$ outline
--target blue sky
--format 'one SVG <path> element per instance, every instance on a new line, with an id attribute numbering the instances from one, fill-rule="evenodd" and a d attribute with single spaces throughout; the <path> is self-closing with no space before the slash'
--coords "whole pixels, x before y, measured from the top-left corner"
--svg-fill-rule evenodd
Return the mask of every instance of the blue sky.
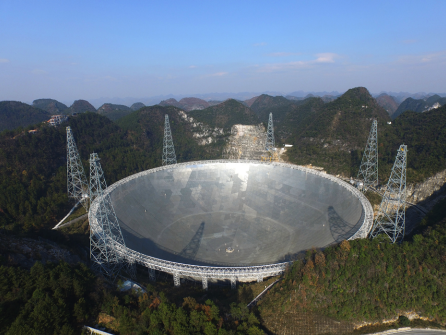
<path id="1" fill-rule="evenodd" d="M 256 1 L 40 1 L 0 0 L 0 100 L 31 101 L 38 98 L 53 98 L 59 100 L 90 99 L 102 97 L 146 97 L 168 94 L 187 94 L 216 92 L 309 91 L 344 91 L 355 86 L 365 86 L 371 91 L 446 92 L 446 1 Z"/>

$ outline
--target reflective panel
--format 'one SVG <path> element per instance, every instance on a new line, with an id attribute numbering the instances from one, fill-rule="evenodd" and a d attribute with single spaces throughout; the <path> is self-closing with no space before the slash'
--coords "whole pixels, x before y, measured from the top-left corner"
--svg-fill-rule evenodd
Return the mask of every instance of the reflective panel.
<path id="1" fill-rule="evenodd" d="M 313 247 L 323 247 L 350 237 L 356 233 L 364 221 L 364 211 L 360 200 L 347 188 L 336 182 L 313 173 L 291 168 L 285 165 L 225 162 L 197 163 L 174 165 L 149 173 L 142 173 L 138 177 L 121 182 L 113 186 L 110 194 L 123 234 L 127 247 L 147 255 L 171 261 L 197 265 L 244 266 L 278 263 L 288 260 L 300 252 Z"/>

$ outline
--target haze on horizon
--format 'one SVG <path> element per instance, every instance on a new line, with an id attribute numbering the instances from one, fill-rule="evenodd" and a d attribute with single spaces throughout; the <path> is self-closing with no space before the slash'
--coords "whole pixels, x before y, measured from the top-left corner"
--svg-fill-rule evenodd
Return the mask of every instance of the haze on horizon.
<path id="1" fill-rule="evenodd" d="M 276 4 L 270 1 L 216 2 L 179 1 L 172 3 L 138 2 L 44 1 L 40 2 L 2 0 L 0 4 L 0 100 L 15 100 L 27 102 L 40 98 L 51 98 L 63 101 L 104 97 L 147 97 L 172 94 L 178 95 L 218 92 L 241 92 L 344 91 L 352 87 L 363 86 L 371 91 L 446 92 L 446 24 L 440 14 L 446 12 L 446 2 L 437 0 L 417 1 L 376 1 L 372 2 L 330 1 L 305 2 L 285 1 Z"/>

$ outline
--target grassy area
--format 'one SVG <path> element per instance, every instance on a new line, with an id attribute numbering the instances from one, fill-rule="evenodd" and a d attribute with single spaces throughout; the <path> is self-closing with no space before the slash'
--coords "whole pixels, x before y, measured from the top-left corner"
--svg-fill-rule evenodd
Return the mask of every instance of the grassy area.
<path id="1" fill-rule="evenodd" d="M 365 194 L 366 198 L 368 199 L 372 206 L 378 205 L 381 203 L 382 199 L 381 195 L 380 195 L 377 193 L 370 190 L 368 190 Z"/>

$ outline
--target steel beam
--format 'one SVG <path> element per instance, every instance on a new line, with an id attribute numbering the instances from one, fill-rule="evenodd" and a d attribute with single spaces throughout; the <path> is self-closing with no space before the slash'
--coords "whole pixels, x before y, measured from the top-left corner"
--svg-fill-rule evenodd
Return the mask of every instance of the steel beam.
<path id="1" fill-rule="evenodd" d="M 163 166 L 168 165 L 175 164 L 177 163 L 175 151 L 173 142 L 172 135 L 169 122 L 169 118 L 167 114 L 166 113 L 165 118 L 164 138 L 163 141 L 163 149 L 162 164 Z"/>
<path id="2" fill-rule="evenodd" d="M 379 234 L 383 233 L 387 235 L 392 243 L 399 242 L 403 240 L 405 233 L 405 211 L 407 194 L 406 193 L 406 176 L 407 154 L 407 145 L 400 145 L 390 177 L 380 205 L 379 210 L 370 234 L 371 238 L 376 238 Z"/>

